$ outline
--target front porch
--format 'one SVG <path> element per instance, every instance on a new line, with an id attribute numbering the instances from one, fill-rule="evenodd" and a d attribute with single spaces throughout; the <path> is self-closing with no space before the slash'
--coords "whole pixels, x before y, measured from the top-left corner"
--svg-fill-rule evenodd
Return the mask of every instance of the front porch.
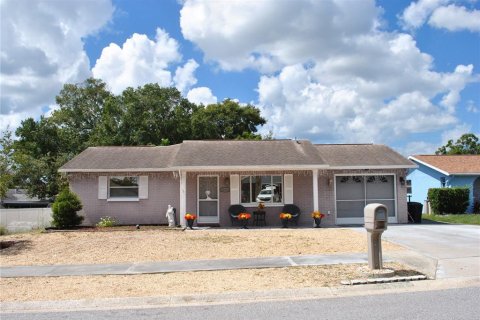
<path id="1" fill-rule="evenodd" d="M 267 226 L 281 226 L 279 216 L 285 204 L 296 204 L 302 212 L 297 225 L 305 227 L 313 226 L 312 211 L 319 211 L 325 214 L 322 225 L 363 224 L 363 208 L 367 203 L 378 202 L 386 205 L 389 210 L 389 223 L 404 223 L 408 222 L 407 215 L 406 186 L 404 185 L 405 169 L 383 170 L 326 170 L 322 169 L 300 170 L 284 170 L 270 171 L 224 171 L 220 172 L 204 171 L 180 171 L 180 208 L 179 213 L 180 223 L 185 226 L 184 216 L 187 212 L 197 214 L 197 225 L 226 227 L 232 225 L 228 209 L 232 204 L 242 204 L 248 213 L 258 210 L 259 199 L 265 204 L 265 221 Z"/>

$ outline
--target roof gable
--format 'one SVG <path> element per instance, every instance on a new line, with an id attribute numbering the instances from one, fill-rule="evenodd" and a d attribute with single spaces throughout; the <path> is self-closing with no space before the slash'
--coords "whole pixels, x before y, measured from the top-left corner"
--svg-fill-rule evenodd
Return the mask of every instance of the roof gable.
<path id="1" fill-rule="evenodd" d="M 415 155 L 408 158 L 416 162 L 427 166 L 435 170 L 448 175 L 480 175 L 480 155 Z"/>

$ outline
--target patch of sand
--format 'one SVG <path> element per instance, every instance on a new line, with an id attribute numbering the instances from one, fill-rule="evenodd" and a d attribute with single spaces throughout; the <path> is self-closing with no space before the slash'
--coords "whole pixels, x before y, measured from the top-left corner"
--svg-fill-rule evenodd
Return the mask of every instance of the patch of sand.
<path id="1" fill-rule="evenodd" d="M 348 265 L 335 265 L 261 269 L 249 269 L 218 271 L 183 272 L 175 273 L 132 275 L 85 276 L 59 277 L 0 278 L 0 301 L 23 301 L 87 299 L 122 297 L 163 296 L 190 294 L 215 293 L 280 289 L 305 288 L 328 286 L 338 286 L 341 280 L 347 279 L 366 278 L 365 265 L 359 264 L 350 264 Z M 384 267 L 396 270 L 397 275 L 405 276 L 419 274 L 397 263 L 386 263 Z"/>
<path id="2" fill-rule="evenodd" d="M 250 229 L 246 230 L 230 229 L 213 229 L 188 231 L 174 230 L 163 228 L 155 228 L 130 231 L 90 232 L 59 232 L 14 234 L 0 237 L 2 241 L 14 240 L 16 245 L 0 250 L 0 266 L 74 264 L 95 264 L 133 262 L 238 258 L 295 255 L 349 253 L 367 252 L 367 240 L 365 234 L 342 228 L 298 229 Z M 383 251 L 398 250 L 402 247 L 383 241 Z"/>

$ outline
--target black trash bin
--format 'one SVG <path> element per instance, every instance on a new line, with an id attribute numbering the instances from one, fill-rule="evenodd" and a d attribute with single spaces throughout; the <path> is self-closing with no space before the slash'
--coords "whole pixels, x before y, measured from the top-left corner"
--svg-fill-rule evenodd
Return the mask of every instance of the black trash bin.
<path id="1" fill-rule="evenodd" d="M 416 202 L 408 202 L 408 218 L 409 222 L 416 223 L 421 223 L 422 219 L 422 216 L 423 204 Z"/>

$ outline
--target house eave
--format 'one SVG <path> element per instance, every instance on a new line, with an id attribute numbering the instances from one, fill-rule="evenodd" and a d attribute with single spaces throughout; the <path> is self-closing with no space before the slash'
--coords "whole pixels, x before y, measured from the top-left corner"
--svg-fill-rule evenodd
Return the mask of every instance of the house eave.
<path id="1" fill-rule="evenodd" d="M 109 168 L 111 169 L 59 169 L 58 171 L 61 173 L 98 173 L 123 172 L 167 172 L 176 171 L 175 169 L 169 168 L 131 168 L 113 169 Z"/>
<path id="2" fill-rule="evenodd" d="M 364 166 L 332 166 L 328 167 L 328 169 L 335 170 L 372 170 L 399 169 L 403 169 L 418 168 L 418 165 L 368 165 Z"/>

